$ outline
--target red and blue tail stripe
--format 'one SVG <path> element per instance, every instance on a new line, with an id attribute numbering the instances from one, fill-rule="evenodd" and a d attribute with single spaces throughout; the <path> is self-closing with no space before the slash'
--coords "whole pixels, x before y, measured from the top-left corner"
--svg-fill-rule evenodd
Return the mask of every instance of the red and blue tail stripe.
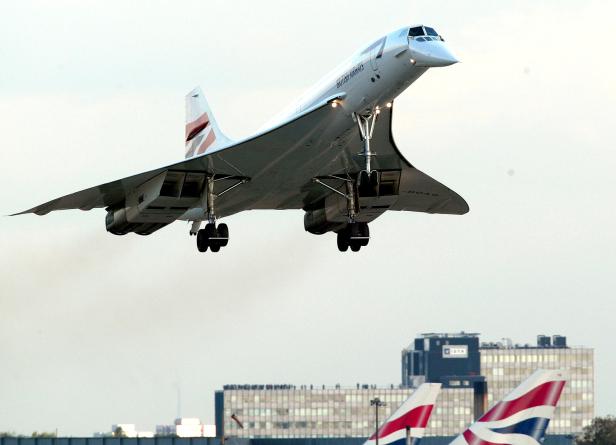
<path id="1" fill-rule="evenodd" d="M 437 397 L 440 391 L 441 384 L 433 383 L 425 383 L 415 390 L 411 396 L 382 424 L 378 430 L 378 435 L 379 445 L 406 445 L 407 434 L 408 429 L 412 445 L 418 445 L 420 439 L 423 435 L 431 414 Z M 377 435 L 373 434 L 363 445 L 375 445 L 376 441 Z"/>
<path id="2" fill-rule="evenodd" d="M 478 420 L 481 422 L 487 422 L 501 420 L 509 417 L 525 409 L 541 406 L 556 406 L 566 381 L 562 381 L 554 381 L 543 383 L 527 393 L 520 397 L 510 401 L 501 401 L 491 409 L 483 416 Z"/>
<path id="3" fill-rule="evenodd" d="M 396 419 L 387 422 L 382 425 L 378 432 L 379 440 L 384 438 L 395 432 L 402 430 L 406 430 L 407 427 L 412 428 L 425 428 L 432 412 L 434 405 L 424 405 L 413 409 L 407 413 Z M 370 438 L 370 440 L 375 440 L 376 435 L 374 433 Z"/>
<path id="4" fill-rule="evenodd" d="M 529 377 L 501 401 L 494 406 L 476 422 L 453 441 L 450 445 L 538 445 L 543 441 L 547 429 L 565 385 L 566 380 L 562 371 L 552 371 L 538 370 Z"/>

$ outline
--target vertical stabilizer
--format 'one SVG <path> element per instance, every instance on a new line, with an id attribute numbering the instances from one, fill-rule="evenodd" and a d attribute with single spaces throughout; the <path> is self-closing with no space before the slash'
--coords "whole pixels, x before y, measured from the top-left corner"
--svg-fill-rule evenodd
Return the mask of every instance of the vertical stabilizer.
<path id="1" fill-rule="evenodd" d="M 381 424 L 378 431 L 379 445 L 406 445 L 407 429 L 410 429 L 410 435 L 413 445 L 416 445 L 423 436 L 436 400 L 440 392 L 441 387 L 441 383 L 424 383 L 415 390 L 408 399 L 406 399 L 394 413 Z M 376 445 L 376 434 L 373 434 L 363 445 Z"/>
<path id="2" fill-rule="evenodd" d="M 211 110 L 200 87 L 196 87 L 185 96 L 186 112 L 185 145 L 185 158 L 190 158 L 217 149 L 230 143 L 230 141 L 220 130 L 218 126 Z"/>
<path id="3" fill-rule="evenodd" d="M 543 442 L 549 422 L 553 417 L 558 402 L 566 382 L 565 372 L 561 370 L 537 370 L 503 399 L 494 406 L 453 441 L 450 445 L 494 445 L 498 444 L 519 445 L 538 445 Z"/>

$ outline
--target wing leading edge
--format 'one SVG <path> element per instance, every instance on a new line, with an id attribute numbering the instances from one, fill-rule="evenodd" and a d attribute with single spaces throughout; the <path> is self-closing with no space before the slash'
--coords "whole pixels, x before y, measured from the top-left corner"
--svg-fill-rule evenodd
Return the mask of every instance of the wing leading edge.
<path id="1" fill-rule="evenodd" d="M 140 187 L 165 173 L 186 178 L 188 174 L 226 176 L 236 178 L 245 178 L 251 182 L 231 190 L 217 204 L 216 214 L 220 217 L 251 209 L 313 209 L 315 204 L 335 194 L 313 183 L 312 178 L 327 175 L 352 173 L 362 169 L 362 158 L 356 156 L 360 141 L 351 118 L 342 108 L 329 106 L 331 98 L 278 127 L 221 149 L 163 167 L 96 186 L 61 197 L 16 214 L 33 213 L 43 215 L 56 210 L 76 209 L 87 210 L 106 207 L 115 208 L 124 204 Z M 383 109 L 375 128 L 373 143 L 378 153 L 374 168 L 400 172 L 397 193 L 388 200 L 386 206 L 375 205 L 374 218 L 386 210 L 410 211 L 443 214 L 463 214 L 468 212 L 468 206 L 464 199 L 452 190 L 411 165 L 400 152 L 395 143 L 391 132 L 392 108 Z M 198 200 L 188 200 L 184 211 L 175 212 L 167 223 L 182 216 L 190 207 L 200 204 Z"/>
<path id="2" fill-rule="evenodd" d="M 279 163 L 290 145 L 295 141 L 305 139 L 297 135 L 309 135 L 321 129 L 335 111 L 329 105 L 334 98 L 326 100 L 289 121 L 269 130 L 215 151 L 162 167 L 92 187 L 57 198 L 24 211 L 12 214 L 11 216 L 33 213 L 39 215 L 44 215 L 52 211 L 76 209 L 85 210 L 115 206 L 124 201 L 136 188 L 164 172 L 195 172 L 252 178 L 261 174 L 273 164 Z M 221 216 L 251 208 L 247 206 L 246 208 L 239 208 L 232 212 L 222 211 Z"/>
<path id="3" fill-rule="evenodd" d="M 465 200 L 454 191 L 415 167 L 404 157 L 394 140 L 392 129 L 393 117 L 393 106 L 381 109 L 379 118 L 377 122 L 373 138 L 377 153 L 377 165 L 381 168 L 400 168 L 400 180 L 397 199 L 389 209 L 390 210 L 422 212 L 436 214 L 450 214 L 461 215 L 469 212 L 469 207 Z M 393 162 L 390 158 L 398 162 Z"/>

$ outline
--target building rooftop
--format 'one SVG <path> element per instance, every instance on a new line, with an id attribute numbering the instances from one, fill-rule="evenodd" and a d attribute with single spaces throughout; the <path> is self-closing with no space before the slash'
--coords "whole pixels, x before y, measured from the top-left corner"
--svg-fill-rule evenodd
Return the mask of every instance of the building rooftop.
<path id="1" fill-rule="evenodd" d="M 458 338 L 463 337 L 474 338 L 479 336 L 481 334 L 477 333 L 467 333 L 463 331 L 462 331 L 458 333 L 421 333 L 420 335 L 425 338 Z"/>
<path id="2" fill-rule="evenodd" d="M 321 384 L 317 385 L 311 384 L 294 385 L 290 384 L 229 384 L 223 385 L 223 390 L 227 391 L 228 390 L 317 390 L 321 389 L 326 390 L 354 390 L 365 390 L 369 389 L 376 390 L 405 389 L 400 384 L 380 385 L 372 384 L 358 383 L 354 386 L 344 386 L 339 384 L 331 385 L 325 385 Z"/>

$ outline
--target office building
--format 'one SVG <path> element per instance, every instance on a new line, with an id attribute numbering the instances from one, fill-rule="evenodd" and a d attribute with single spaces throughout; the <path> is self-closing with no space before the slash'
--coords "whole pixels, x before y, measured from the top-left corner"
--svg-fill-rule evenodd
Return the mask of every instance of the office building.
<path id="1" fill-rule="evenodd" d="M 375 431 L 375 412 L 369 401 L 377 396 L 387 403 L 378 414 L 381 419 L 386 417 L 423 382 L 440 382 L 443 387 L 425 433 L 426 437 L 450 437 L 456 435 L 538 368 L 563 369 L 569 372 L 570 380 L 565 387 L 549 431 L 553 435 L 572 435 L 580 432 L 594 417 L 594 354 L 590 347 L 568 347 L 564 336 L 539 336 L 537 345 L 517 345 L 507 340 L 500 342 L 480 343 L 478 334 L 461 332 L 454 334 L 428 333 L 417 337 L 410 347 L 402 350 L 402 384 L 385 387 L 371 385 L 339 386 L 331 387 L 307 385 L 227 385 L 215 395 L 216 429 L 226 437 L 251 438 L 365 438 Z"/>

